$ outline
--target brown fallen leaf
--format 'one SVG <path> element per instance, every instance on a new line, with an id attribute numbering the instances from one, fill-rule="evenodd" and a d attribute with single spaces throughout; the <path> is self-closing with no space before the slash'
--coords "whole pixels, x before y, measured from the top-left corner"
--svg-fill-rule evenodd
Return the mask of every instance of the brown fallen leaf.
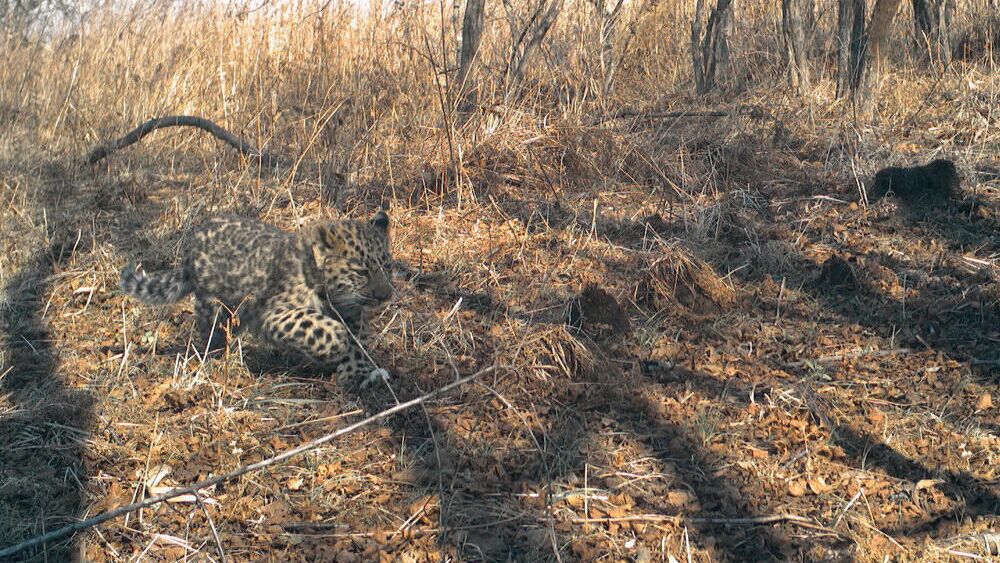
<path id="1" fill-rule="evenodd" d="M 885 420 L 885 416 L 882 412 L 877 409 L 872 409 L 867 418 L 874 425 L 880 425 Z"/>
<path id="2" fill-rule="evenodd" d="M 627 512 L 626 508 L 612 505 L 607 507 L 605 511 L 604 511 L 607 516 L 614 518 L 620 518 L 625 517 Z"/>
<path id="3" fill-rule="evenodd" d="M 924 479 L 917 482 L 915 486 L 914 490 L 917 491 L 928 489 L 944 482 L 943 480 L 937 479 Z"/>
<path id="4" fill-rule="evenodd" d="M 630 508 L 635 505 L 635 503 L 631 496 L 623 493 L 612 495 L 609 499 L 610 502 L 618 506 L 622 506 L 628 508 Z"/>
<path id="5" fill-rule="evenodd" d="M 795 497 L 799 497 L 803 496 L 806 492 L 806 488 L 801 480 L 797 480 L 789 483 L 788 489 L 790 494 Z"/>
<path id="6" fill-rule="evenodd" d="M 828 491 L 832 489 L 832 487 L 826 483 L 822 477 L 816 477 L 809 479 L 808 484 L 809 488 L 814 494 L 819 495 Z"/>
<path id="7" fill-rule="evenodd" d="M 670 505 L 677 506 L 683 506 L 687 504 L 691 501 L 691 494 L 686 491 L 677 490 L 667 492 L 667 501 Z"/>
<path id="8" fill-rule="evenodd" d="M 588 516 L 591 518 L 601 518 L 608 517 L 609 513 L 601 509 L 601 507 L 591 505 L 589 508 Z M 616 513 L 615 515 L 610 515 L 611 518 L 620 517 Z"/>
<path id="9" fill-rule="evenodd" d="M 983 393 L 979 398 L 976 404 L 976 410 L 987 410 L 993 406 L 992 398 L 990 393 Z"/>

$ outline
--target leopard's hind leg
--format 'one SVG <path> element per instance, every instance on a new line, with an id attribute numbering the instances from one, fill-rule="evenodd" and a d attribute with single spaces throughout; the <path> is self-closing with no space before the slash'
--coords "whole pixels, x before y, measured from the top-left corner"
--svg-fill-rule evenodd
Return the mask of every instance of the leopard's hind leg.
<path id="1" fill-rule="evenodd" d="M 234 317 L 228 308 L 223 304 L 214 299 L 201 295 L 196 295 L 194 311 L 196 321 L 198 340 L 195 345 L 199 352 L 205 351 L 210 352 L 222 350 L 226 347 L 227 338 L 234 329 L 233 323 Z"/>

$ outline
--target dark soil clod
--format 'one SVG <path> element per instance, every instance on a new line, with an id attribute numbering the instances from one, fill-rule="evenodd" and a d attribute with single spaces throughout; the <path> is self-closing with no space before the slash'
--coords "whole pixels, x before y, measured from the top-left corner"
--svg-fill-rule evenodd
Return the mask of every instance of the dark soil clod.
<path id="1" fill-rule="evenodd" d="M 833 286 L 848 286 L 852 287 L 857 285 L 857 280 L 854 268 L 849 262 L 840 256 L 834 255 L 822 264 L 819 279 Z"/>
<path id="2" fill-rule="evenodd" d="M 960 179 L 955 165 L 951 160 L 937 159 L 925 165 L 912 167 L 888 167 L 877 172 L 873 178 L 868 200 L 874 202 L 891 193 L 904 203 L 910 205 L 927 205 L 947 202 L 957 191 L 960 185 Z"/>
<path id="3" fill-rule="evenodd" d="M 631 322 L 624 309 L 613 296 L 603 289 L 593 284 L 588 284 L 577 298 L 572 301 L 569 308 L 567 324 L 592 336 L 617 336 L 629 332 L 631 328 Z"/>

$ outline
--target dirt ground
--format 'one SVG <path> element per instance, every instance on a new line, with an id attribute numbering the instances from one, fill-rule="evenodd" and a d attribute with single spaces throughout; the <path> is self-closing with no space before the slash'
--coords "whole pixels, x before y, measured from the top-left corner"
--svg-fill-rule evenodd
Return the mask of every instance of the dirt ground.
<path id="1" fill-rule="evenodd" d="M 981 534 L 1000 530 L 1000 197 L 996 111 L 964 101 L 983 94 L 950 78 L 906 125 L 853 127 L 839 106 L 818 114 L 804 107 L 758 105 L 751 94 L 723 107 L 729 117 L 627 118 L 590 126 L 569 120 L 510 126 L 519 135 L 474 137 L 459 165 L 432 162 L 380 176 L 323 183 L 313 174 L 258 174 L 228 150 L 194 133 L 160 133 L 95 167 L 80 166 L 84 145 L 41 153 L 27 120 L 8 118 L 0 158 L 0 334 L 0 545 L 12 544 L 69 522 L 270 456 L 485 367 L 498 366 L 481 381 L 277 466 L 206 491 L 204 508 L 190 500 L 160 504 L 22 555 L 36 560 L 147 561 L 206 560 L 327 561 L 940 561 L 985 558 Z M 363 392 L 278 360 L 250 336 L 232 343 L 226 356 L 206 362 L 192 344 L 191 303 L 151 309 L 118 294 L 118 272 L 128 259 L 140 258 L 148 270 L 173 264 L 198 219 L 223 210 L 250 214 L 290 230 L 322 217 L 361 217 L 384 205 L 391 213 L 398 296 L 374 317 L 373 357 L 397 376 L 388 387 Z M 920 163 L 938 155 L 956 158 L 964 182 L 950 204 L 915 210 L 890 198 L 864 206 L 858 191 L 879 163 Z M 957 147 L 970 128 L 947 118 L 958 104 L 989 125 L 975 151 L 938 152 L 944 138 Z M 485 131 L 489 113 L 466 125 Z M 867 155 L 858 168 L 848 154 Z"/>

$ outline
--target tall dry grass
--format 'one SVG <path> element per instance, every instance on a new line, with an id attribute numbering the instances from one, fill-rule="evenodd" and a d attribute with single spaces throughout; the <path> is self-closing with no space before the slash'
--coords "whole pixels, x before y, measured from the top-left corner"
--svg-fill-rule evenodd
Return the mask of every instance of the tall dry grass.
<path id="1" fill-rule="evenodd" d="M 238 4 L 153 2 L 100 5 L 38 37 L 7 30 L 2 47 L 7 62 L 0 71 L 0 100 L 7 114 L 26 120 L 37 140 L 56 150 L 80 151 L 154 115 L 187 113 L 208 116 L 265 144 L 311 158 L 335 162 L 341 168 L 374 177 L 391 159 L 438 161 L 448 149 L 444 124 L 452 125 L 460 87 L 448 81 L 455 68 L 460 19 L 457 6 L 440 3 L 401 3 L 362 11 L 342 3 L 288 3 L 259 7 Z M 504 75 L 512 42 L 529 13 L 526 5 L 515 5 L 512 15 L 496 4 L 488 14 L 482 51 L 471 81 L 485 109 L 499 112 L 506 124 L 511 114 L 526 110 L 534 121 L 556 118 L 585 123 L 588 115 L 623 107 L 683 109 L 715 103 L 690 98 L 689 24 L 694 10 L 690 2 L 630 3 L 624 23 L 637 19 L 635 41 L 631 42 L 613 93 L 602 96 L 598 22 L 588 2 L 571 2 L 529 69 L 528 91 L 515 104 L 505 104 Z M 781 89 L 783 70 L 779 37 L 780 10 L 777 3 L 757 0 L 737 4 L 732 41 L 735 55 L 729 93 Z M 813 41 L 821 99 L 829 99 L 836 3 L 820 1 Z M 960 1 L 954 31 L 957 43 L 997 24 L 990 0 Z M 913 67 L 908 41 L 897 40 L 894 62 Z M 896 20 L 896 36 L 913 36 L 907 7 Z M 973 39 L 974 56 L 992 60 Z M 478 134 L 496 134 L 494 127 Z"/>
<path id="2" fill-rule="evenodd" d="M 598 20 L 587 1 L 569 1 L 514 97 L 504 79 L 512 43 L 531 6 L 490 3 L 482 49 L 467 85 L 454 84 L 460 5 L 403 2 L 365 11 L 342 3 L 107 2 L 56 26 L 5 29 L 0 44 L 0 283 L 0 437 L 10 437 L 0 504 L 0 545 L 146 493 L 145 481 L 159 464 L 170 464 L 178 483 L 257 459 L 384 398 L 359 397 L 312 379 L 262 374 L 240 346 L 222 361 L 204 364 L 190 345 L 189 305 L 151 312 L 116 294 L 116 273 L 128 257 L 170 264 L 197 218 L 219 211 L 247 212 L 289 229 L 321 216 L 359 215 L 381 205 L 392 208 L 395 255 L 408 267 L 398 302 L 376 319 L 375 357 L 402 375 L 404 389 L 427 388 L 484 364 L 515 365 L 514 374 L 415 416 L 223 491 L 215 517 L 230 557 L 237 560 L 299 552 L 282 525 L 295 520 L 351 521 L 351 529 L 322 543 L 348 542 L 375 557 L 374 534 L 404 537 L 444 558 L 478 558 L 470 543 L 499 558 L 506 541 L 523 560 L 588 559 L 576 540 L 599 536 L 624 554 L 637 538 L 654 553 L 717 559 L 725 550 L 687 525 L 582 527 L 564 516 L 579 500 L 605 510 L 653 510 L 614 499 L 656 484 L 675 493 L 708 474 L 756 462 L 746 487 L 816 517 L 840 511 L 848 499 L 784 499 L 785 484 L 764 479 L 785 470 L 784 460 L 748 458 L 743 448 L 745 413 L 705 390 L 641 388 L 650 400 L 579 411 L 574 401 L 590 392 L 607 398 L 630 392 L 617 369 L 656 350 L 714 361 L 735 338 L 763 347 L 783 338 L 807 354 L 817 331 L 859 333 L 858 322 L 828 317 L 794 285 L 739 277 L 763 264 L 784 275 L 843 241 L 832 222 L 847 221 L 829 199 L 853 199 L 866 175 L 884 164 L 951 156 L 967 174 L 996 164 L 1000 75 L 989 41 L 998 23 L 995 0 L 961 0 L 953 32 L 969 53 L 947 68 L 922 62 L 911 50 L 908 6 L 897 18 L 895 39 L 872 115 L 860 116 L 833 96 L 835 1 L 820 1 L 812 55 L 816 80 L 800 97 L 787 91 L 781 54 L 778 1 L 736 2 L 732 71 L 720 90 L 702 98 L 693 96 L 689 42 L 693 1 L 630 2 L 625 17 L 637 29 L 611 92 L 603 94 Z M 166 509 L 106 526 L 77 543 L 89 558 L 216 556 L 200 514 Z M 201 115 L 298 164 L 298 173 L 261 174 L 204 134 L 163 130 L 90 169 L 79 163 L 89 149 L 153 116 Z M 635 336 L 605 348 L 563 325 L 565 307 L 587 282 L 613 293 L 636 320 Z M 838 529 L 874 561 L 887 552 L 874 516 L 852 514 L 858 526 Z M 734 438 L 718 467 L 690 469 L 684 460 L 721 435 Z M 801 400 L 778 392 L 762 411 L 809 421 Z M 634 413 L 668 417 L 697 393 L 697 415 L 626 428 Z M 982 474 L 991 439 L 978 433 L 961 442 L 976 454 L 964 469 Z M 897 255 L 918 247 L 937 259 L 933 242 L 897 240 L 879 240 Z M 778 368 L 753 354 L 729 362 L 770 376 Z M 771 292 L 778 312 L 741 311 L 741 303 Z M 953 407 L 891 413 L 891 422 L 917 427 L 922 415 Z M 467 120 L 456 112 L 465 89 L 477 91 L 478 106 Z M 659 118 L 643 113 L 725 111 L 726 117 Z M 856 419 L 869 388 L 867 382 L 843 407 Z M 954 393 L 972 393 L 982 385 L 964 371 Z M 857 345 L 893 347 L 896 325 L 887 339 L 873 336 Z M 876 384 L 892 388 L 896 370 L 870 375 Z M 736 540 L 729 557 L 750 554 L 755 543 Z M 425 495 L 437 499 L 426 514 L 410 508 Z M 187 525 L 195 538 L 173 552 Z M 945 560 L 949 556 L 934 544 L 920 548 Z M 338 555 L 311 545 L 314 560 Z M 862 463 L 865 478 L 885 477 Z M 801 216 L 787 217 L 788 206 L 801 205 Z M 676 433 L 646 441 L 664 427 Z M 746 501 L 766 511 L 768 499 Z"/>

